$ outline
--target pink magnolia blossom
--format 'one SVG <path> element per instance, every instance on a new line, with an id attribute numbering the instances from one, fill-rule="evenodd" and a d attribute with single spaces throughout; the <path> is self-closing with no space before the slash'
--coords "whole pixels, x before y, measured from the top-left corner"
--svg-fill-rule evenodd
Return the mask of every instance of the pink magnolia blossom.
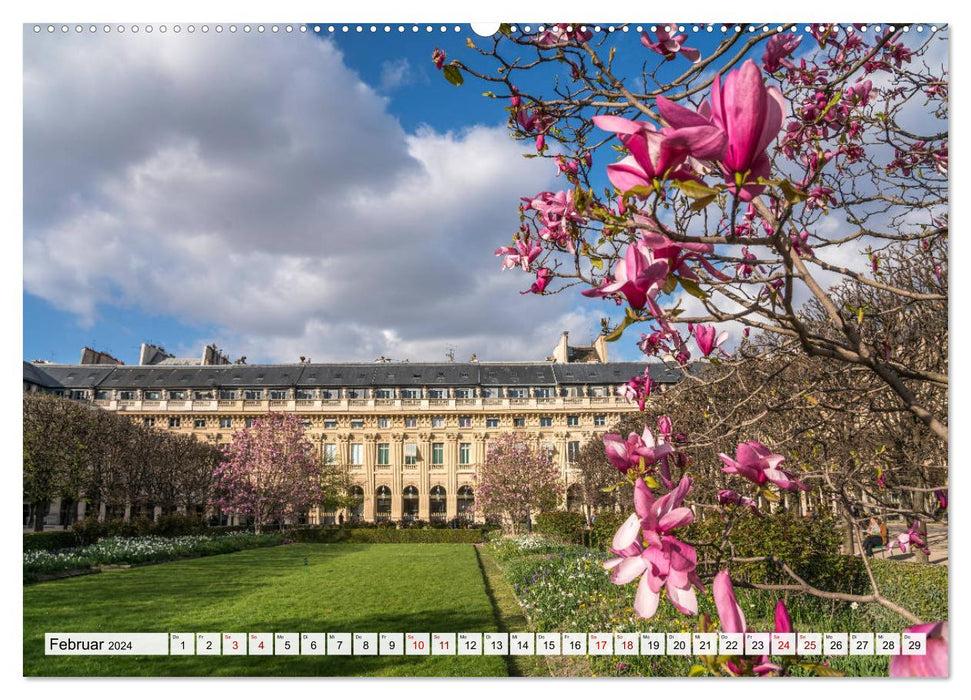
<path id="1" fill-rule="evenodd" d="M 770 176 L 770 165 L 767 148 L 780 132 L 785 111 L 785 102 L 778 88 L 765 86 L 758 67 L 750 58 L 737 70 L 730 72 L 722 82 L 720 75 L 715 77 L 711 90 L 710 109 L 712 123 L 720 127 L 727 137 L 727 148 L 721 163 L 729 189 L 735 192 L 744 202 L 763 192 L 764 186 L 756 184 L 757 178 Z"/>
<path id="2" fill-rule="evenodd" d="M 446 55 L 445 51 L 437 47 L 433 50 L 432 57 L 433 62 L 437 69 L 442 70 L 444 63 L 446 59 Z"/>
<path id="3" fill-rule="evenodd" d="M 784 67 L 792 69 L 793 65 L 788 59 L 801 43 L 803 37 L 788 33 L 780 33 L 771 37 L 767 43 L 765 52 L 762 58 L 763 69 L 768 73 L 774 73 Z"/>
<path id="4" fill-rule="evenodd" d="M 934 492 L 935 496 L 937 499 L 939 507 L 943 510 L 947 510 L 948 504 L 948 495 L 946 490 L 939 489 Z"/>
<path id="5" fill-rule="evenodd" d="M 711 244 L 692 242 L 676 242 L 664 235 L 659 224 L 654 219 L 635 213 L 634 222 L 641 234 L 641 239 L 651 250 L 655 260 L 668 260 L 669 269 L 684 278 L 695 281 L 700 279 L 688 263 L 693 262 L 700 264 L 707 273 L 720 280 L 725 281 L 730 279 L 711 264 L 706 257 L 715 247 Z"/>
<path id="6" fill-rule="evenodd" d="M 533 294 L 542 294 L 552 277 L 552 272 L 548 268 L 542 267 L 537 270 L 535 280 L 528 290 L 520 292 L 522 294 L 532 293 Z"/>
<path id="7" fill-rule="evenodd" d="M 554 161 L 558 171 L 557 176 L 562 173 L 567 175 L 567 177 L 576 177 L 579 171 L 579 163 L 575 160 L 568 160 L 560 155 L 554 156 Z"/>
<path id="8" fill-rule="evenodd" d="M 642 457 L 646 465 L 650 466 L 674 452 L 673 448 L 668 444 L 656 441 L 649 427 L 645 426 L 642 436 L 632 432 L 624 441 L 619 434 L 605 433 L 602 438 L 605 446 L 606 455 L 613 465 L 622 473 L 626 474 L 630 468 L 638 466 Z"/>
<path id="9" fill-rule="evenodd" d="M 908 628 L 906 632 L 926 634 L 926 646 L 924 655 L 899 655 L 891 658 L 888 675 L 892 677 L 947 677 L 949 673 L 948 621 L 919 624 Z"/>
<path id="10" fill-rule="evenodd" d="M 500 247 L 494 251 L 496 256 L 506 256 L 502 264 L 502 270 L 510 269 L 519 266 L 525 271 L 529 271 L 532 263 L 542 252 L 542 248 L 528 240 L 524 240 L 520 239 L 515 241 L 513 246 Z"/>
<path id="11" fill-rule="evenodd" d="M 688 36 L 684 34 L 672 35 L 677 29 L 676 23 L 665 26 L 657 26 L 656 41 L 652 42 L 647 31 L 641 33 L 641 42 L 643 46 L 661 55 L 668 61 L 673 60 L 676 55 L 680 54 L 693 63 L 697 63 L 700 59 L 700 50 L 684 46 Z"/>
<path id="12" fill-rule="evenodd" d="M 534 40 L 537 46 L 544 48 L 550 48 L 559 46 L 570 43 L 584 43 L 588 41 L 593 37 L 593 33 L 589 30 L 584 30 L 582 24 L 557 23 L 537 34 Z"/>
<path id="13" fill-rule="evenodd" d="M 660 314 L 654 299 L 661 290 L 669 272 L 668 261 L 656 260 L 650 246 L 645 240 L 641 239 L 628 245 L 624 258 L 617 261 L 613 270 L 613 281 L 605 281 L 599 288 L 583 290 L 582 295 L 590 297 L 604 297 L 619 295 L 624 296 L 632 309 L 643 309 L 648 303 L 656 316 Z"/>
<path id="14" fill-rule="evenodd" d="M 728 338 L 728 331 L 723 331 L 715 336 L 717 332 L 713 325 L 697 325 L 693 327 L 695 340 L 700 350 L 705 357 L 709 356 L 716 350 L 724 354 L 720 347 Z"/>
<path id="15" fill-rule="evenodd" d="M 535 210 L 541 227 L 538 232 L 541 239 L 554 241 L 571 253 L 575 252 L 575 248 L 572 225 L 585 223 L 585 219 L 575 207 L 572 194 L 565 191 L 551 192 L 545 191 L 539 193 L 530 199 L 523 199 L 527 203 L 525 208 Z"/>
<path id="16" fill-rule="evenodd" d="M 634 497 L 635 512 L 619 529 L 612 543 L 611 551 L 619 556 L 605 562 L 603 567 L 612 571 L 611 580 L 618 585 L 629 583 L 640 577 L 633 610 L 641 617 L 649 619 L 656 613 L 662 589 L 666 591 L 669 601 L 683 614 L 696 615 L 698 607 L 694 586 L 703 591 L 703 586 L 695 571 L 697 556 L 694 547 L 687 545 L 668 533 L 677 528 L 688 524 L 694 519 L 691 510 L 680 505 L 691 488 L 690 478 L 684 477 L 675 490 L 656 500 L 642 479 L 636 480 Z"/>
<path id="17" fill-rule="evenodd" d="M 744 614 L 734 594 L 728 570 L 722 570 L 715 576 L 712 587 L 714 599 L 722 631 L 726 633 L 745 633 L 747 629 Z"/>
<path id="18" fill-rule="evenodd" d="M 672 123 L 672 128 L 666 128 L 659 131 L 651 123 L 634 121 L 616 116 L 601 115 L 593 117 L 593 123 L 603 130 L 616 133 L 630 154 L 618 162 L 607 166 L 608 179 L 620 192 L 626 192 L 635 187 L 653 188 L 656 182 L 668 179 L 683 180 L 696 179 L 695 175 L 682 167 L 689 156 L 702 159 L 716 157 L 724 151 L 725 138 L 718 129 L 706 121 L 688 120 L 681 125 Z M 659 110 L 663 102 L 674 106 L 673 111 L 679 114 L 693 112 L 662 98 L 657 99 Z M 661 114 L 668 118 L 663 109 Z"/>
<path id="19" fill-rule="evenodd" d="M 649 372 L 650 368 L 649 366 L 644 369 L 643 374 L 632 377 L 626 384 L 620 386 L 617 390 L 618 395 L 623 396 L 628 403 L 632 402 L 636 402 L 640 411 L 644 411 L 646 399 L 649 398 L 652 384 Z"/>
<path id="20" fill-rule="evenodd" d="M 739 475 L 751 481 L 761 487 L 771 482 L 783 490 L 794 491 L 798 489 L 809 490 L 808 487 L 798 481 L 789 473 L 778 467 L 786 460 L 782 455 L 772 453 L 763 445 L 755 440 L 737 444 L 736 460 L 723 453 L 719 453 L 720 458 L 726 466 L 721 470 L 726 473 Z"/>
<path id="21" fill-rule="evenodd" d="M 723 505 L 734 505 L 739 507 L 748 508 L 756 515 L 761 517 L 762 515 L 755 500 L 751 498 L 743 496 L 732 490 L 719 490 L 717 494 L 718 502 Z"/>
<path id="22" fill-rule="evenodd" d="M 779 633 L 793 633 L 793 628 L 787 609 L 783 600 L 779 599 L 776 606 L 774 618 L 775 631 Z M 782 671 L 782 666 L 772 662 L 769 656 L 762 656 L 758 665 L 754 667 L 753 671 L 760 676 L 767 676 L 776 674 Z"/>
<path id="23" fill-rule="evenodd" d="M 886 547 L 887 552 L 891 552 L 895 543 L 897 545 L 901 553 L 906 554 L 912 545 L 925 554 L 930 554 L 930 550 L 921 537 L 919 531 L 921 524 L 919 520 L 915 520 L 908 531 L 900 534 L 894 539 L 889 542 Z"/>

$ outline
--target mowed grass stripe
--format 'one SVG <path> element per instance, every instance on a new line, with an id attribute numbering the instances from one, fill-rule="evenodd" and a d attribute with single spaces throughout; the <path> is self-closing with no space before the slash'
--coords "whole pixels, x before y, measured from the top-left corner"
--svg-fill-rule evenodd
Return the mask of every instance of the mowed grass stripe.
<path id="1" fill-rule="evenodd" d="M 494 631 L 498 628 L 473 547 L 465 544 L 335 545 L 301 544 L 246 551 L 31 585 L 24 588 L 24 674 L 30 676 L 189 676 L 212 675 L 296 676 L 405 675 L 444 676 L 506 676 L 506 665 L 501 657 L 138 657 L 44 656 L 44 632 L 433 632 Z"/>

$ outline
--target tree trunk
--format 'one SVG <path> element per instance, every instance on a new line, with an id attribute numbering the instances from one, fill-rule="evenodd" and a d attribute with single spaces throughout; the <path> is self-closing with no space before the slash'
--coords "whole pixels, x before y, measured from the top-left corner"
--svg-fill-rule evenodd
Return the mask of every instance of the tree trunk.
<path id="1" fill-rule="evenodd" d="M 851 556 L 855 554 L 855 535 L 854 530 L 856 525 L 853 519 L 849 517 L 844 517 L 843 521 L 844 527 L 844 538 L 843 547 L 844 553 Z"/>
<path id="2" fill-rule="evenodd" d="M 34 504 L 34 518 L 33 531 L 38 532 L 43 531 L 45 519 L 50 509 L 50 501 L 39 501 Z"/>

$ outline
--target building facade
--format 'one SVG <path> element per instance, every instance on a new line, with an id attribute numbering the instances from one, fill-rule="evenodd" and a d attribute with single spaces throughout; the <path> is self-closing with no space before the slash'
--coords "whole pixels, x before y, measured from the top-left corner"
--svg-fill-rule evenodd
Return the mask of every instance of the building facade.
<path id="1" fill-rule="evenodd" d="M 353 513 L 311 513 L 311 522 L 331 522 L 335 519 L 450 521 L 469 517 L 475 494 L 475 475 L 492 440 L 502 433 L 518 433 L 534 446 L 550 452 L 562 478 L 564 506 L 570 507 L 577 475 L 572 465 L 582 445 L 637 408 L 617 395 L 616 388 L 644 370 L 644 363 L 551 361 L 504 363 L 417 363 L 378 361 L 373 363 L 268 365 L 175 363 L 136 366 L 24 363 L 24 389 L 53 393 L 125 415 L 158 429 L 183 433 L 220 445 L 230 443 L 234 431 L 250 426 L 254 419 L 271 412 L 287 411 L 300 417 L 320 457 L 345 467 L 361 504 Z M 662 389 L 678 380 L 679 374 L 659 365 L 651 365 L 652 381 Z M 83 503 L 77 513 L 64 514 L 60 504 L 54 503 L 45 522 L 55 527 L 83 514 Z"/>

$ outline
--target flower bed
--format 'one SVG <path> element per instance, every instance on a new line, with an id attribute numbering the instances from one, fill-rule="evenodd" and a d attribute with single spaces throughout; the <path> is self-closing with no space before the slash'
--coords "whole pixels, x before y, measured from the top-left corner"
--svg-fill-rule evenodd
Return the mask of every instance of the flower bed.
<path id="1" fill-rule="evenodd" d="M 504 576 L 512 585 L 533 631 L 588 632 L 699 632 L 700 616 L 684 616 L 669 605 L 662 605 L 655 616 L 648 620 L 638 618 L 633 608 L 636 585 L 614 586 L 602 566 L 607 553 L 578 547 L 566 548 L 536 537 L 501 540 L 488 545 L 489 552 L 500 561 Z M 826 601 L 806 595 L 785 595 L 785 599 L 796 630 L 813 631 L 902 631 L 907 623 L 873 604 L 857 605 L 839 601 Z M 942 599 L 946 600 L 947 572 L 945 567 L 910 565 L 893 562 L 879 562 L 875 570 L 882 589 L 894 586 L 906 588 L 915 607 L 946 619 L 946 611 L 934 607 Z M 667 656 L 593 657 L 588 658 L 595 675 L 689 676 L 696 661 L 691 657 Z M 737 588 L 735 592 L 752 630 L 773 630 L 775 605 L 780 594 Z M 882 676 L 887 674 L 887 657 L 855 657 L 834 657 L 833 666 L 837 670 L 852 676 Z M 709 590 L 698 595 L 699 611 L 715 623 L 718 616 Z"/>
<path id="2" fill-rule="evenodd" d="M 70 572 L 86 572 L 97 567 L 107 565 L 127 565 L 164 562 L 188 556 L 203 556 L 233 552 L 256 547 L 277 545 L 283 543 L 284 537 L 278 534 L 256 536 L 244 533 L 235 533 L 218 536 L 187 536 L 168 538 L 154 536 L 125 538 L 111 537 L 87 546 L 51 551 L 36 550 L 23 553 L 23 571 L 24 581 L 32 581 L 42 577 L 56 576 Z"/>

